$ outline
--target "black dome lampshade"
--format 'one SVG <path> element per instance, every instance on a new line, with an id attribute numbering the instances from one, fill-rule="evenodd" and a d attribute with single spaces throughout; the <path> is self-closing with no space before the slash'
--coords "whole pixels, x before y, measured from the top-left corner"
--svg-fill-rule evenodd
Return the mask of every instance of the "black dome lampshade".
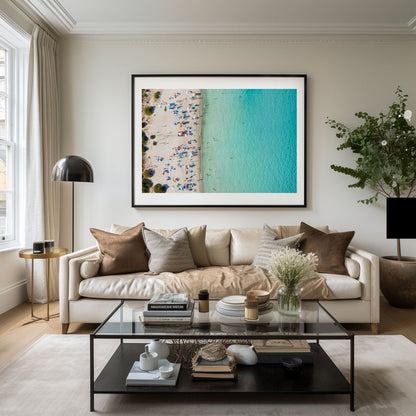
<path id="1" fill-rule="evenodd" d="M 94 180 L 93 170 L 89 162 L 85 159 L 79 156 L 69 155 L 57 161 L 52 171 L 52 181 L 65 182 L 72 182 L 72 252 L 74 252 L 74 182 L 93 182 Z"/>
<path id="2" fill-rule="evenodd" d="M 85 159 L 79 156 L 70 155 L 63 158 L 58 161 L 55 165 L 52 171 L 52 181 L 73 182 L 93 182 L 93 171 L 91 166 L 89 162 Z"/>

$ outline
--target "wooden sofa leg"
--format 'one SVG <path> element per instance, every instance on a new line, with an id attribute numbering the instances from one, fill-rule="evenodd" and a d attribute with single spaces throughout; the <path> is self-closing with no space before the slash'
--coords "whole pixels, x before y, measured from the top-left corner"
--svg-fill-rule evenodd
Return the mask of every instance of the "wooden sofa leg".
<path id="1" fill-rule="evenodd" d="M 371 323 L 371 328 L 373 336 L 374 335 L 378 335 L 378 323 Z"/>
<path id="2" fill-rule="evenodd" d="M 67 334 L 69 327 L 69 323 L 63 323 L 62 325 L 61 323 L 62 329 L 62 334 Z"/>

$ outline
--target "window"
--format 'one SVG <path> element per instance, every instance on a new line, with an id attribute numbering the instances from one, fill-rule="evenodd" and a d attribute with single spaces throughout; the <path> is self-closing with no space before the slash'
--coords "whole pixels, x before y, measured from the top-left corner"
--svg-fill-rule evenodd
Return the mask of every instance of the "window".
<path id="1" fill-rule="evenodd" d="M 0 250 L 15 247 L 22 241 L 23 224 L 21 222 L 24 217 L 23 207 L 24 185 L 24 161 L 26 90 L 28 40 L 12 28 L 8 23 L 4 22 L 0 15 Z"/>
<path id="2" fill-rule="evenodd" d="M 9 84 L 8 57 L 7 50 L 0 45 L 0 237 L 2 241 L 14 238 L 13 199 L 14 190 L 13 181 L 13 173 L 12 175 L 13 163 L 14 143 L 10 139 L 10 135 L 8 134 L 10 117 L 8 115 L 9 100 L 8 91 L 9 91 L 8 84 Z"/>

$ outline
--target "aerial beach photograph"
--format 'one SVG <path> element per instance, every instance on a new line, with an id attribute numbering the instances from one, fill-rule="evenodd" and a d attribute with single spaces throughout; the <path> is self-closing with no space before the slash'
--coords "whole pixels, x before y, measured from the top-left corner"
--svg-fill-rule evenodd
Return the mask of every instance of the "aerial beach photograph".
<path id="1" fill-rule="evenodd" d="M 297 97 L 295 89 L 141 89 L 142 153 L 142 193 L 297 193 Z"/>

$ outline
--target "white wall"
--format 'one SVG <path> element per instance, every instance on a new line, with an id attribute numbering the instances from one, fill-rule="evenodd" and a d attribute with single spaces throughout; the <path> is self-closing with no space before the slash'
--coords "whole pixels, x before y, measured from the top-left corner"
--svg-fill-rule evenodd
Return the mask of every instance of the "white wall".
<path id="1" fill-rule="evenodd" d="M 27 295 L 24 260 L 18 257 L 18 250 L 12 250 L 8 251 L 0 252 L 0 314 L 1 314 L 25 301 L 27 299 Z"/>
<path id="2" fill-rule="evenodd" d="M 62 155 L 75 154 L 88 158 L 94 168 L 95 182 L 76 184 L 76 248 L 82 248 L 95 243 L 88 231 L 89 227 L 106 228 L 112 223 L 133 225 L 143 220 L 149 227 L 176 227 L 206 224 L 210 227 L 260 227 L 263 223 L 278 224 L 295 224 L 302 220 L 314 225 L 326 224 L 338 230 L 356 230 L 354 244 L 381 255 L 395 252 L 395 241 L 385 239 L 385 201 L 373 206 L 358 205 L 357 200 L 369 196 L 370 192 L 349 189 L 350 178 L 333 172 L 329 167 L 331 163 L 349 164 L 354 158 L 347 152 L 337 152 L 338 139 L 324 123 L 327 116 L 350 124 L 355 123 L 353 113 L 362 109 L 375 114 L 385 110 L 394 98 L 394 91 L 399 84 L 410 97 L 408 106 L 416 115 L 416 40 L 322 39 L 204 41 L 190 40 L 148 41 L 129 38 L 72 37 L 61 40 L 62 122 Z M 131 208 L 131 77 L 133 73 L 153 74 L 244 73 L 304 73 L 308 74 L 307 131 L 307 209 L 278 208 L 269 209 L 202 209 Z M 70 184 L 62 184 L 62 244 L 70 247 Z M 403 254 L 416 255 L 416 242 L 408 240 L 403 242 Z"/>

